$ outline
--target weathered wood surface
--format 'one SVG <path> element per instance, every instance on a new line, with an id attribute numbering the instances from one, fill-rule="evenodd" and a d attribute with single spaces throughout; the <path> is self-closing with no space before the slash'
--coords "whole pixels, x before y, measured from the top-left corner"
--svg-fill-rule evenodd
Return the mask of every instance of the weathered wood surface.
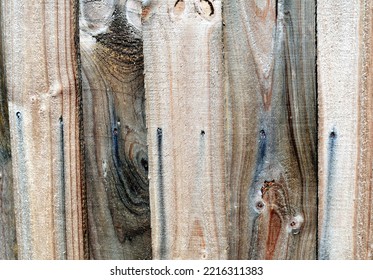
<path id="1" fill-rule="evenodd" d="M 2 44 L 1 19 L 0 22 L 0 259 L 17 259 L 16 237 L 15 218 L 14 214 L 13 193 L 13 182 L 11 160 L 10 133 L 9 128 L 9 121 L 7 96 L 5 86 L 5 80 L 3 60 Z M 0 20 L 2 16 L 0 8 Z"/>
<path id="2" fill-rule="evenodd" d="M 9 110 L 16 218 L 18 258 L 23 259 L 81 259 L 85 257 L 84 238 L 84 229 L 86 225 L 82 209 L 85 202 L 82 169 L 79 111 L 80 100 L 77 58 L 77 7 L 74 1 L 53 0 L 47 1 L 27 1 L 3 0 L 1 2 L 6 76 L 6 85 L 9 102 Z"/>
<path id="3" fill-rule="evenodd" d="M 319 194 L 319 259 L 373 259 L 372 199 L 373 195 L 372 191 L 373 137 L 373 96 L 372 73 L 373 3 L 369 0 L 349 0 L 339 4 L 329 1 L 319 1 L 317 10 L 318 14 L 318 50 L 319 104 L 319 185 L 320 189 Z"/>
<path id="4" fill-rule="evenodd" d="M 153 256 L 157 259 L 227 259 L 227 224 L 225 208 L 224 124 L 224 109 L 223 82 L 221 1 L 167 0 L 169 1 L 151 1 L 143 10 L 143 27 L 145 70 L 146 100 L 148 134 L 150 191 L 151 203 Z"/>
<path id="5" fill-rule="evenodd" d="M 225 0 L 80 0 L 21 1 L 1 0 L 0 17 L 0 259 L 306 259 L 373 259 L 372 199 L 373 195 L 373 38 L 373 2 L 369 0 L 349 0 L 340 2 L 308 0 Z"/>
<path id="6" fill-rule="evenodd" d="M 84 112 L 84 124 L 86 148 L 85 153 L 86 158 L 89 228 L 89 244 L 92 259 L 151 259 L 151 242 L 148 176 L 148 162 L 145 117 L 145 91 L 144 87 L 141 18 L 141 1 L 127 0 L 129 1 L 82 1 L 80 19 Z"/>
<path id="7" fill-rule="evenodd" d="M 317 201 L 317 140 L 315 43 L 315 1 L 290 1 L 286 0 L 274 1 L 239 1 L 224 1 L 224 48 L 225 60 L 227 111 L 226 134 L 227 184 L 229 192 L 228 216 L 229 222 L 229 259 L 316 259 Z"/>

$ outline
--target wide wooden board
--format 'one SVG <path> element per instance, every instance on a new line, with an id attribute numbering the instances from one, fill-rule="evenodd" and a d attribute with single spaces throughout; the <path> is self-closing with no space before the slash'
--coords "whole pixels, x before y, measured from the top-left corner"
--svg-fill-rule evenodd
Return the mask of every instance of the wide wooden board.
<path id="1" fill-rule="evenodd" d="M 153 257 L 157 259 L 226 259 L 228 250 L 227 237 L 226 197 L 225 182 L 224 135 L 223 57 L 222 34 L 221 1 L 166 0 L 168 1 L 152 1 L 145 7 L 143 15 L 143 27 L 145 66 L 146 102 L 149 154 L 149 167 L 152 229 Z"/>
<path id="2" fill-rule="evenodd" d="M 5 67 L 6 73 L 6 85 L 9 102 L 9 114 L 11 139 L 18 256 L 21 259 L 81 259 L 88 256 L 84 241 L 86 222 L 83 210 L 85 201 L 83 168 L 81 152 L 81 121 L 77 42 L 77 2 L 60 0 L 42 1 L 25 1 L 1 0 Z"/>
<path id="3" fill-rule="evenodd" d="M 151 243 L 148 177 L 148 159 L 146 138 L 145 107 L 141 21 L 141 2 L 129 0 L 127 1 L 81 1 L 80 33 L 84 112 L 84 131 L 88 203 L 90 258 L 95 259 L 151 259 Z"/>
<path id="4" fill-rule="evenodd" d="M 316 259 L 317 201 L 317 125 L 315 45 L 315 1 L 259 1 L 224 1 L 224 45 L 227 119 L 226 124 L 226 133 L 227 189 L 229 193 L 228 215 L 229 219 L 229 259 Z"/>

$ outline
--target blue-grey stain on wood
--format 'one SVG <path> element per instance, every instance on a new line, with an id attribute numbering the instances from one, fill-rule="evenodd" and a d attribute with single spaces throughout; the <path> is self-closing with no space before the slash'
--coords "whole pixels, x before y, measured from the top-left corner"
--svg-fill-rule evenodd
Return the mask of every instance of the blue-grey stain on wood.
<path id="1" fill-rule="evenodd" d="M 116 164 L 116 169 L 119 170 L 121 163 L 119 155 L 118 135 L 118 128 L 114 126 L 112 136 L 113 142 L 114 160 L 115 166 Z"/>
<path id="2" fill-rule="evenodd" d="M 23 116 L 20 112 L 16 112 L 16 124 L 17 146 L 17 152 L 18 172 L 17 177 L 19 178 L 18 187 L 19 194 L 14 198 L 18 200 L 18 205 L 20 205 L 20 209 L 18 209 L 17 218 L 21 227 L 19 230 L 20 231 L 17 235 L 18 239 L 18 247 L 20 251 L 20 258 L 25 259 L 32 259 L 32 251 L 33 251 L 30 232 L 31 232 L 30 219 L 30 209 L 28 183 L 27 173 L 25 161 L 26 160 L 24 144 L 23 125 Z"/>
<path id="3" fill-rule="evenodd" d="M 64 126 L 63 117 L 61 116 L 58 121 L 59 127 L 60 150 L 59 154 L 60 168 L 60 180 L 59 185 L 56 186 L 56 192 L 55 196 L 57 199 L 55 207 L 56 209 L 55 217 L 56 227 L 55 236 L 56 234 L 56 259 L 66 259 L 67 252 L 66 237 L 66 219 L 65 196 L 65 167 L 64 136 Z"/>
<path id="4" fill-rule="evenodd" d="M 253 218 L 249 222 L 249 227 L 251 230 L 250 248 L 255 248 L 258 241 L 258 233 L 259 233 L 258 229 L 259 225 L 258 222 L 258 218 L 260 214 L 256 211 L 257 203 L 255 199 L 257 193 L 260 189 L 257 187 L 260 185 L 259 180 L 261 173 L 263 172 L 266 155 L 268 136 L 265 130 L 261 129 L 259 132 L 259 142 L 257 156 L 255 163 L 256 164 L 255 171 L 252 182 L 249 189 L 249 200 L 247 201 L 253 202 L 248 205 L 248 209 L 249 217 Z M 248 255 L 248 259 L 257 259 L 258 257 L 256 254 L 259 252 L 256 250 L 251 250 Z M 252 204 L 255 203 L 255 205 Z"/>
<path id="5" fill-rule="evenodd" d="M 335 162 L 337 135 L 335 128 L 329 134 L 327 153 L 328 157 L 327 170 L 327 179 L 326 190 L 324 190 L 325 196 L 324 194 L 325 199 L 324 206 L 325 212 L 325 216 L 323 220 L 323 224 L 322 235 L 320 239 L 319 254 L 319 259 L 326 260 L 330 259 L 330 241 L 329 241 L 332 229 L 329 225 L 331 220 L 330 214 L 331 212 L 332 202 L 334 190 L 332 187 L 334 178 L 333 179 L 333 174 L 335 174 Z"/>
<path id="6" fill-rule="evenodd" d="M 162 128 L 157 128 L 157 139 L 158 161 L 158 178 L 159 208 L 160 230 L 159 239 L 160 237 L 160 259 L 165 259 L 167 258 L 166 254 L 167 250 L 166 245 L 167 241 L 166 232 L 166 214 L 164 202 L 164 181 L 163 177 L 164 173 L 163 166 L 163 133 Z"/>

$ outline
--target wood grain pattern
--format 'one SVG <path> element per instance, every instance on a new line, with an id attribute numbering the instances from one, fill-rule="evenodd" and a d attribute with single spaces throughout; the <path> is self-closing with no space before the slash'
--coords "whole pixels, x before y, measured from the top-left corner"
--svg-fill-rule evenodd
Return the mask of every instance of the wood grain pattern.
<path id="1" fill-rule="evenodd" d="M 17 259 L 16 236 L 13 191 L 13 182 L 11 160 L 10 135 L 9 126 L 8 105 L 5 84 L 5 77 L 3 61 L 2 34 L 2 24 L 0 20 L 0 260 L 5 259 Z M 0 10 L 0 18 L 2 18 L 1 9 Z"/>
<path id="2" fill-rule="evenodd" d="M 318 5 L 318 37 L 319 101 L 319 133 L 320 137 L 319 156 L 320 199 L 319 204 L 320 211 L 319 220 L 319 259 L 372 259 L 373 243 L 372 226 L 372 175 L 373 153 L 373 126 L 372 115 L 373 111 L 372 62 L 373 3 L 368 0 L 351 0 L 339 5 L 326 1 L 321 1 Z"/>
<path id="3" fill-rule="evenodd" d="M 148 130 L 150 189 L 152 222 L 153 256 L 157 259 L 227 259 L 227 225 L 225 209 L 224 120 L 222 37 L 221 1 L 167 0 L 169 1 L 151 1 L 144 9 L 143 29 L 144 45 L 147 122 Z"/>
<path id="4" fill-rule="evenodd" d="M 85 152 L 86 158 L 89 224 L 89 243 L 92 259 L 151 259 L 151 244 L 147 145 L 146 140 L 145 107 L 141 21 L 141 2 L 129 0 L 127 1 L 82 1 L 80 19 L 84 112 L 84 123 L 86 148 Z"/>
<path id="5" fill-rule="evenodd" d="M 9 101 L 9 113 L 12 153 L 18 249 L 19 259 L 80 259 L 86 256 L 83 242 L 85 222 L 82 210 L 85 199 L 84 194 L 80 137 L 80 114 L 79 109 L 80 99 L 77 69 L 77 21 L 77 8 L 75 2 L 66 0 L 36 1 L 21 1 L 5 0 L 1 2 L 4 41 L 6 77 L 6 84 Z"/>
<path id="6" fill-rule="evenodd" d="M 273 1 L 239 1 L 224 1 L 224 41 L 226 84 L 226 105 L 227 111 L 226 134 L 227 185 L 230 193 L 228 206 L 229 228 L 229 259 L 316 259 L 317 200 L 317 144 L 315 38 L 315 1 L 289 1 L 285 0 Z"/>

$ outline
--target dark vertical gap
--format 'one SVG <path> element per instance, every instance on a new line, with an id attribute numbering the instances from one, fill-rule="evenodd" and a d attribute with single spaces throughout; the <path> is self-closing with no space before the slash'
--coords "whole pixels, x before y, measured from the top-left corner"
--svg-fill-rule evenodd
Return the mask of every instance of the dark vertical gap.
<path id="1" fill-rule="evenodd" d="M 1 186 L 0 193 L 0 211 L 5 210 L 4 214 L 8 220 L 5 224 L 3 220 L 0 228 L 5 231 L 0 232 L 0 238 L 3 238 L 3 248 L 0 248 L 0 259 L 4 259 L 9 260 L 18 258 L 16 233 L 15 222 L 14 200 L 13 189 L 12 169 L 10 165 L 9 171 L 1 174 L 0 181 Z M 3 55 L 3 36 L 4 32 L 3 33 L 2 10 L 0 6 L 0 168 L 3 169 L 12 161 L 11 154 L 10 131 L 9 117 L 8 104 L 8 100 L 5 79 L 5 67 L 4 65 L 5 59 Z M 2 209 L 4 205 L 6 209 Z"/>
<path id="2" fill-rule="evenodd" d="M 75 0 L 74 3 L 75 8 L 74 11 L 74 24 L 73 28 L 75 28 L 74 33 L 74 39 L 76 55 L 76 60 L 77 62 L 75 72 L 77 95 L 78 110 L 77 115 L 78 113 L 79 139 L 80 156 L 79 161 L 80 174 L 81 186 L 81 201 L 83 241 L 84 259 L 89 259 L 89 239 L 88 222 L 87 199 L 86 172 L 85 157 L 84 125 L 83 120 L 83 102 L 82 79 L 82 69 L 80 47 L 80 29 L 79 25 L 80 7 L 80 1 Z"/>
<path id="3" fill-rule="evenodd" d="M 316 169 L 316 174 L 317 178 L 316 183 L 316 259 L 319 259 L 319 204 L 319 179 L 318 181 L 319 173 L 319 161 L 318 157 L 319 143 L 318 141 L 319 137 L 318 132 L 319 134 L 319 120 L 318 115 L 319 117 L 318 86 L 318 71 L 317 64 L 318 56 L 318 52 L 317 19 L 317 1 L 315 0 L 315 10 L 314 14 L 315 26 L 315 39 L 314 37 L 315 43 L 315 80 L 316 102 L 316 137 L 316 163 L 315 161 Z"/>
<path id="4" fill-rule="evenodd" d="M 165 259 L 166 257 L 166 221 L 165 211 L 164 198 L 164 186 L 163 173 L 164 175 L 163 166 L 163 133 L 162 128 L 158 128 L 157 131 L 157 139 L 158 161 L 158 182 L 159 204 L 159 209 L 160 231 L 160 259 Z"/>

